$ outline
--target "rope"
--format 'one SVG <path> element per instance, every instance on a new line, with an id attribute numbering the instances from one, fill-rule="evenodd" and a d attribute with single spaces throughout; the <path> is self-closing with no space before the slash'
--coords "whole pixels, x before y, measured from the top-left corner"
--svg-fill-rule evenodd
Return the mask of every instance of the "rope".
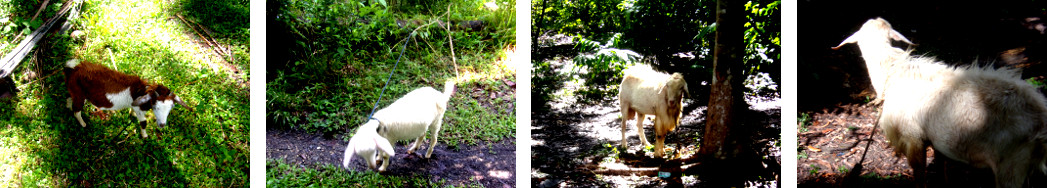
<path id="1" fill-rule="evenodd" d="M 415 32 L 412 32 L 409 36 L 404 42 L 401 52 L 396 62 L 394 65 L 393 69 L 390 73 L 388 78 L 380 93 L 379 97 L 374 104 L 374 106 L 371 112 L 368 116 L 368 120 L 373 119 L 373 115 L 378 106 L 378 104 L 380 101 L 384 92 L 388 85 L 391 78 L 397 67 L 399 62 L 403 55 L 407 44 L 410 40 L 415 34 Z"/>

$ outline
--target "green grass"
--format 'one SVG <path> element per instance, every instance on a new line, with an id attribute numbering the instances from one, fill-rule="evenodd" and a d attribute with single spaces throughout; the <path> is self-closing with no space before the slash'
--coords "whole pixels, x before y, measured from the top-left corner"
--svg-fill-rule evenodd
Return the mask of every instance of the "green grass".
<path id="1" fill-rule="evenodd" d="M 187 11 L 176 7 L 185 2 L 113 0 L 113 1 L 85 1 L 80 19 L 72 20 L 76 29 L 86 31 L 85 39 L 69 39 L 66 32 L 52 35 L 45 39 L 12 75 L 20 92 L 14 98 L 0 101 L 0 156 L 6 156 L 0 162 L 0 187 L 42 186 L 47 187 L 110 187 L 242 187 L 248 185 L 249 128 L 249 89 L 231 81 L 230 77 L 246 78 L 248 73 L 236 74 L 210 63 L 208 49 L 197 44 L 191 30 L 172 16 Z M 152 116 L 146 128 L 150 137 L 141 139 L 135 119 L 128 110 L 107 111 L 108 119 L 88 114 L 92 106 L 83 115 L 89 126 L 81 128 L 65 106 L 68 94 L 61 71 L 65 61 L 71 58 L 92 61 L 169 87 L 196 111 L 192 112 L 180 107 L 170 113 L 167 127 L 158 129 Z M 240 32 L 226 35 L 229 30 L 213 29 L 227 39 L 221 43 L 235 49 L 233 63 L 246 71 L 249 60 L 246 44 L 226 41 L 247 41 L 246 35 Z M 21 4 L 0 4 L 0 12 L 14 12 L 39 5 L 42 1 L 26 1 Z M 26 13 L 0 14 L 0 19 L 23 20 Z M 0 37 L 18 36 L 16 31 L 6 32 L 0 28 Z M 53 11 L 46 11 L 45 17 L 53 17 Z M 182 14 L 189 19 L 199 19 L 190 14 Z M 51 8 L 62 3 L 51 1 Z M 225 1 L 226 4 L 245 3 Z"/>
<path id="2" fill-rule="evenodd" d="M 276 49 L 276 54 L 286 53 L 288 59 L 270 64 L 267 69 L 268 78 L 273 78 L 267 82 L 267 117 L 272 127 L 294 128 L 319 133 L 333 133 L 348 132 L 363 123 L 373 108 L 381 90 L 386 89 L 378 104 L 379 108 L 386 106 L 401 96 L 414 89 L 427 86 L 442 90 L 444 81 L 451 80 L 457 82 L 455 94 L 450 101 L 439 142 L 453 146 L 498 141 L 515 136 L 515 88 L 506 83 L 515 82 L 515 67 L 509 59 L 515 42 L 515 10 L 512 1 L 501 1 L 502 7 L 496 11 L 482 10 L 483 1 L 456 0 L 449 2 L 434 2 L 434 9 L 393 7 L 351 1 L 347 2 L 303 1 L 288 0 L 275 3 L 282 6 L 270 7 L 270 14 L 281 15 L 273 24 L 287 27 L 270 28 L 269 31 L 283 31 L 294 40 L 286 43 L 292 47 Z M 482 31 L 453 30 L 449 32 L 435 24 L 421 28 L 412 36 L 411 32 L 427 23 L 449 19 L 444 13 L 451 3 L 450 20 L 482 20 L 489 24 Z M 448 34 L 453 38 L 456 63 L 452 60 Z M 403 41 L 410 36 L 411 40 L 406 45 L 406 52 L 400 57 Z M 398 26 L 399 21 L 410 23 L 405 27 Z M 391 80 L 386 87 L 390 72 L 394 72 Z M 393 4 L 406 5 L 410 3 L 398 2 Z M 328 26 L 320 30 L 315 26 Z"/>
<path id="3" fill-rule="evenodd" d="M 502 6 L 494 11 L 482 8 L 486 0 L 459 0 L 428 2 L 388 1 L 283 0 L 267 2 L 268 36 L 281 36 L 269 38 L 266 91 L 268 128 L 295 129 L 324 134 L 350 133 L 340 139 L 348 140 L 359 125 L 363 124 L 377 102 L 379 110 L 415 88 L 432 87 L 442 91 L 445 80 L 456 81 L 456 89 L 443 120 L 438 147 L 446 146 L 454 150 L 464 145 L 490 144 L 515 137 L 515 83 L 516 66 L 512 60 L 515 47 L 515 2 L 511 0 L 493 0 Z M 292 167 L 270 158 L 267 164 L 267 187 L 336 185 L 354 187 L 358 186 L 401 187 L 387 184 L 393 182 L 406 182 L 420 186 L 444 186 L 442 182 L 430 182 L 424 177 L 377 176 L 370 172 L 350 172 L 338 167 L 323 167 L 316 169 Z M 483 21 L 486 26 L 479 30 L 447 29 L 431 23 L 448 21 Z M 449 37 L 453 39 L 454 59 L 451 51 Z M 379 101 L 379 95 L 384 87 L 384 93 Z M 385 84 L 392 72 L 391 82 Z M 401 51 L 405 46 L 407 50 L 400 56 Z"/>
<path id="4" fill-rule="evenodd" d="M 397 177 L 399 176 L 384 176 L 372 171 L 352 171 L 333 165 L 325 165 L 315 169 L 295 166 L 278 159 L 267 159 L 266 164 L 266 187 L 441 187 L 442 182 L 430 182 L 427 177 L 419 176 Z"/>

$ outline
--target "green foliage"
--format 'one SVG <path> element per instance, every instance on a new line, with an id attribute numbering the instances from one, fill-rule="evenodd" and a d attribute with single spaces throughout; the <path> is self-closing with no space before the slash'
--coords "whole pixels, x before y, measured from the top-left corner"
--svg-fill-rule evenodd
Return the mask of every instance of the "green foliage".
<path id="1" fill-rule="evenodd" d="M 745 63 L 748 68 L 745 72 L 746 75 L 750 75 L 756 72 L 764 72 L 771 73 L 775 82 L 780 82 L 781 36 L 781 21 L 779 12 L 781 0 L 764 0 L 760 1 L 749 1 L 744 9 L 750 13 L 746 15 L 748 21 L 745 24 L 745 48 L 746 54 L 745 59 Z"/>
<path id="2" fill-rule="evenodd" d="M 444 182 L 430 182 L 427 177 L 415 176 L 408 176 L 382 175 L 373 171 L 359 171 L 349 170 L 328 164 L 323 166 L 318 169 L 304 168 L 284 162 L 281 160 L 267 159 L 266 164 L 266 187 L 440 187 Z"/>
<path id="3" fill-rule="evenodd" d="M 207 29 L 207 31 L 203 31 L 218 42 L 227 45 L 232 53 L 232 62 L 243 68 L 242 71 L 249 71 L 249 59 L 250 25 L 249 21 L 250 9 L 248 0 L 187 0 L 183 1 L 176 1 L 173 10 L 178 10 L 177 15 L 181 15 L 186 19 Z"/>
<path id="4" fill-rule="evenodd" d="M 587 77 L 585 81 L 587 86 L 591 86 L 578 91 L 581 97 L 598 101 L 611 100 L 616 95 L 617 89 L 617 85 L 622 79 L 624 70 L 630 65 L 639 60 L 642 56 L 632 51 L 614 48 L 616 43 L 620 39 L 621 35 L 616 33 L 607 43 L 602 45 L 594 41 L 582 38 L 578 38 L 577 48 L 583 50 L 588 50 L 575 57 L 573 61 L 577 66 L 578 69 L 584 69 Z M 583 72 L 579 70 L 573 72 Z"/>
<path id="5" fill-rule="evenodd" d="M 798 122 L 798 128 L 800 128 L 800 132 L 807 132 L 807 125 L 810 123 L 807 121 L 811 121 L 810 116 L 808 113 L 800 113 L 799 117 L 797 118 Z"/>
<path id="6" fill-rule="evenodd" d="M 485 9 L 482 1 L 465 1 L 433 2 L 423 6 L 407 1 L 378 1 L 288 0 L 267 2 L 267 17 L 269 24 L 269 38 L 269 63 L 267 67 L 267 118 L 271 127 L 301 129 L 309 132 L 330 133 L 348 132 L 365 121 L 376 105 L 381 108 L 414 89 L 427 86 L 442 90 L 445 79 L 458 81 L 455 95 L 450 101 L 439 141 L 453 147 L 460 143 L 473 144 L 483 141 L 499 141 L 513 136 L 515 131 L 515 98 L 505 92 L 514 90 L 504 80 L 515 80 L 515 69 L 508 64 L 506 51 L 515 45 L 515 10 L 512 1 L 495 1 L 501 7 L 496 10 Z M 459 25 L 470 20 L 484 23 L 480 30 L 462 29 Z M 453 41 L 456 63 L 452 62 L 449 36 Z M 446 25 L 448 18 L 452 24 Z"/>
<path id="7" fill-rule="evenodd" d="M 248 89 L 229 79 L 237 74 L 211 68 L 206 57 L 211 55 L 200 49 L 190 31 L 177 21 L 168 19 L 176 12 L 169 2 L 147 1 L 84 2 L 81 19 L 71 20 L 74 28 L 89 33 L 84 39 L 70 39 L 67 33 L 53 33 L 42 40 L 11 76 L 21 91 L 11 99 L 0 100 L 0 155 L 5 156 L 0 162 L 6 176 L 0 176 L 0 187 L 95 187 L 240 187 L 247 186 L 249 146 L 249 112 Z M 166 128 L 158 128 L 153 117 L 145 127 L 140 127 L 128 110 L 104 111 L 108 119 L 94 113 L 90 104 L 82 114 L 88 125 L 82 128 L 65 106 L 68 95 L 61 71 L 69 58 L 92 61 L 169 87 L 195 110 L 191 112 L 180 106 L 171 111 Z M 6 19 L 18 27 L 33 27 L 13 20 L 28 20 L 43 1 L 17 1 L 0 3 L 0 12 L 15 14 L 0 14 L 0 20 Z M 22 28 L 0 31 L 1 46 L 10 46 Z M 51 18 L 63 2 L 51 1 L 39 18 Z M 233 35 L 229 40 L 248 41 L 247 35 Z M 147 129 L 149 138 L 139 138 L 141 128 Z M 246 65 L 249 59 L 241 58 L 232 63 Z M 246 48 L 246 44 L 232 48 Z M 248 51 L 241 51 L 246 58 Z"/>
<path id="8" fill-rule="evenodd" d="M 1047 87 L 1047 83 L 1043 82 L 1045 81 L 1041 79 L 1039 79 L 1036 77 L 1032 77 L 1027 79 L 1026 78 L 1026 82 L 1036 87 L 1037 88 L 1043 88 Z"/>
<path id="9" fill-rule="evenodd" d="M 613 96 L 615 87 L 627 62 L 622 54 L 608 55 L 604 51 L 613 50 L 620 52 L 625 51 L 663 71 L 683 73 L 693 93 L 706 93 L 709 87 L 698 83 L 707 82 L 712 76 L 712 55 L 717 25 L 715 21 L 715 1 L 663 0 L 583 0 L 579 1 L 553 0 L 533 0 L 532 5 L 532 31 L 536 36 L 532 63 L 541 68 L 545 63 L 539 63 L 561 57 L 572 58 L 572 63 L 581 68 L 577 74 L 586 79 L 585 88 L 579 91 L 581 98 L 604 100 L 608 96 Z M 780 1 L 750 1 L 743 9 L 747 11 L 744 37 L 737 40 L 745 40 L 744 74 L 769 73 L 774 82 L 780 83 Z M 540 81 L 550 81 L 553 75 L 538 74 Z M 540 89 L 550 85 L 538 85 Z M 593 41 L 608 41 L 603 44 Z M 564 36 L 571 36 L 567 41 Z"/>

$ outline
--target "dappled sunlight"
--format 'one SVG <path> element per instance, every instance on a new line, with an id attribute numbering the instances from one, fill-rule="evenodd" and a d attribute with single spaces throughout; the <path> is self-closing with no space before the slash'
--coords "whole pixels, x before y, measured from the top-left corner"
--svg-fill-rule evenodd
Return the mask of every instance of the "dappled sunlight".
<path id="1" fill-rule="evenodd" d="M 515 47 L 509 46 L 497 53 L 497 56 L 492 64 L 494 66 L 466 67 L 459 67 L 459 77 L 454 80 L 458 83 L 465 83 L 489 80 L 502 80 L 515 76 L 517 68 L 521 66 L 518 62 L 513 61 L 515 54 Z M 482 59 L 478 61 L 486 61 Z M 516 80 L 509 80 L 514 82 Z M 484 65 L 482 62 L 480 65 Z"/>
<path id="2" fill-rule="evenodd" d="M 515 45 L 509 45 L 504 48 L 498 55 L 498 59 L 496 60 L 496 64 L 500 67 L 504 69 L 508 69 L 508 73 L 515 74 L 517 70 L 525 70 L 529 62 L 521 60 L 517 61 L 516 47 Z"/>
<path id="3" fill-rule="evenodd" d="M 233 86 L 232 76 L 247 78 L 243 75 L 234 75 L 224 67 L 211 64 L 217 59 L 207 46 L 198 45 L 191 31 L 169 11 L 177 1 L 86 1 L 80 19 L 72 20 L 75 29 L 85 33 L 84 37 L 66 38 L 66 33 L 55 33 L 42 40 L 48 45 L 38 46 L 33 56 L 25 60 L 12 75 L 20 92 L 0 107 L 0 144 L 0 172 L 0 187 L 38 186 L 45 187 L 91 187 L 120 186 L 143 187 L 165 186 L 210 187 L 236 187 L 247 185 L 249 137 L 247 132 L 249 128 L 247 90 Z M 166 127 L 158 128 L 154 114 L 148 112 L 146 126 L 138 125 L 130 110 L 99 111 L 90 103 L 84 105 L 83 117 L 88 126 L 81 128 L 65 104 L 69 94 L 65 85 L 64 58 L 76 58 L 97 63 L 118 71 L 138 76 L 145 80 L 167 86 L 196 111 L 191 112 L 180 106 L 173 110 Z M 142 139 L 141 128 L 147 129 L 148 137 Z M 5 25 L 0 15 L 0 30 Z M 50 1 L 52 6 L 61 2 Z"/>
<path id="4" fill-rule="evenodd" d="M 24 172 L 21 171 L 27 163 L 27 158 L 23 152 L 24 148 L 21 147 L 21 138 L 16 134 L 10 134 L 13 130 L 8 129 L 3 131 L 0 137 L 0 156 L 6 156 L 4 157 L 0 157 L 0 187 L 14 187 L 16 182 L 20 179 Z M 7 125 L 0 125 L 1 126 L 7 127 Z"/>
<path id="5" fill-rule="evenodd" d="M 90 53 L 84 55 L 98 57 L 94 59 L 103 59 L 116 58 L 109 60 L 120 64 L 129 64 L 137 67 L 154 64 L 178 62 L 178 66 L 187 66 L 194 70 L 209 69 L 213 74 L 226 75 L 233 71 L 214 62 L 221 61 L 208 47 L 197 43 L 192 30 L 179 21 L 176 16 L 165 12 L 164 8 L 171 4 L 158 4 L 158 2 L 144 2 L 134 1 L 135 5 L 128 6 L 117 3 L 108 4 L 100 3 L 92 10 L 83 16 L 90 33 L 95 34 L 94 38 L 104 38 L 100 40 L 90 40 L 86 46 L 92 46 L 96 48 L 104 48 L 106 44 L 115 45 L 120 48 L 126 48 L 130 53 L 123 51 L 110 49 L 102 50 L 91 50 L 95 52 L 104 52 L 104 54 Z M 165 74 L 156 70 L 142 69 L 142 75 L 149 77 L 157 77 Z M 164 58 L 158 54 L 135 53 L 131 50 L 141 50 L 142 49 L 159 53 L 168 53 L 172 55 Z M 104 62 L 114 68 L 120 67 L 109 64 L 111 62 Z M 135 36 L 130 38 L 125 36 Z"/>

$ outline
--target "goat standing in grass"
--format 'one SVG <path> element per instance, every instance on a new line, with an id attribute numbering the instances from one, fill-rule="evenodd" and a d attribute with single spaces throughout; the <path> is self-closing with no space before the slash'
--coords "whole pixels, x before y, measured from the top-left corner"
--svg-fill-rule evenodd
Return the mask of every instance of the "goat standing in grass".
<path id="1" fill-rule="evenodd" d="M 626 134 L 628 120 L 636 119 L 636 126 L 643 146 L 651 145 L 646 139 L 643 127 L 643 117 L 647 114 L 655 115 L 654 123 L 656 136 L 655 157 L 662 157 L 664 153 L 663 148 L 666 135 L 678 125 L 682 114 L 682 100 L 687 91 L 687 86 L 682 74 L 676 73 L 671 75 L 655 71 L 650 66 L 640 65 L 631 67 L 624 71 L 625 75 L 621 84 L 619 96 L 622 116 L 622 148 L 628 149 L 628 144 Z"/>
<path id="2" fill-rule="evenodd" d="M 420 146 L 424 139 L 427 131 L 431 131 L 432 141 L 424 158 L 430 158 L 437 141 L 439 131 L 441 127 L 443 116 L 447 109 L 447 104 L 454 91 L 454 82 L 448 80 L 445 85 L 443 93 L 431 87 L 426 87 L 415 89 L 386 107 L 374 113 L 371 119 L 363 125 L 355 136 L 351 138 L 346 150 L 343 166 L 347 168 L 354 152 L 364 158 L 368 164 L 376 164 L 374 157 L 375 153 L 373 148 L 378 148 L 380 152 L 376 153 L 384 162 L 378 170 L 384 172 L 389 164 L 389 159 L 393 154 L 392 148 L 393 142 L 404 140 L 415 139 L 414 143 L 406 152 L 411 155 Z M 370 134 L 370 131 L 375 131 L 380 138 Z M 366 131 L 366 134 L 360 135 L 360 131 Z M 388 152 L 384 151 L 388 144 Z M 380 143 L 384 141 L 389 143 Z"/>
<path id="3" fill-rule="evenodd" d="M 191 110 L 180 98 L 172 93 L 170 89 L 162 85 L 148 82 L 136 76 L 115 71 L 100 65 L 88 62 L 83 62 L 73 59 L 66 62 L 65 70 L 67 85 L 70 96 L 67 100 L 67 107 L 73 111 L 73 115 L 82 127 L 87 127 L 81 115 L 86 100 L 103 110 L 120 110 L 131 108 L 138 120 L 143 139 L 148 136 L 145 130 L 146 118 L 145 113 L 152 109 L 157 123 L 161 129 L 167 124 L 167 116 L 174 107 L 175 103 Z"/>
<path id="4" fill-rule="evenodd" d="M 932 58 L 912 56 L 908 52 L 891 46 L 890 39 L 909 42 L 881 18 L 869 19 L 859 30 L 840 44 L 857 43 L 867 64 L 870 68 L 869 76 L 880 76 L 874 79 L 874 85 L 882 79 L 882 85 L 877 92 L 883 92 L 883 104 L 878 121 L 891 145 L 897 153 L 905 156 L 913 169 L 917 184 L 924 186 L 926 175 L 926 147 L 930 146 L 945 156 L 981 168 L 990 168 L 994 172 L 996 187 L 1020 187 L 1033 169 L 1046 170 L 1047 146 L 1047 105 L 1044 97 L 1035 87 L 1020 79 L 1017 70 L 975 66 L 965 67 L 950 67 Z"/>

